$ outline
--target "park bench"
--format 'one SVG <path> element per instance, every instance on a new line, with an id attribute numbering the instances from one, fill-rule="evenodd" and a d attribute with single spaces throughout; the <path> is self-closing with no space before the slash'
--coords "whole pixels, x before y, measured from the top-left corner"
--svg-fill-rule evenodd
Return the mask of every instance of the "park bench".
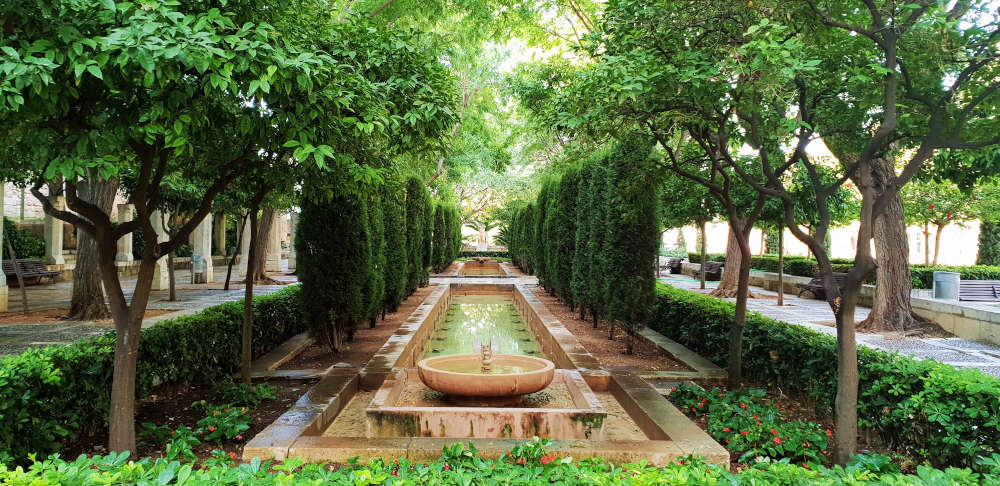
<path id="1" fill-rule="evenodd" d="M 61 271 L 51 271 L 47 269 L 44 263 L 39 260 L 27 259 L 19 259 L 15 262 L 20 270 L 22 279 L 35 279 L 40 280 L 46 278 L 54 279 L 62 273 Z M 17 272 L 14 266 L 15 264 L 13 260 L 2 260 L 2 269 L 8 281 L 16 281 L 17 277 Z"/>
<path id="2" fill-rule="evenodd" d="M 959 285 L 959 301 L 1000 301 L 1000 281 L 996 280 L 960 280 Z"/>
<path id="3" fill-rule="evenodd" d="M 709 262 L 704 263 L 705 267 L 706 281 L 716 281 L 721 280 L 722 271 L 724 266 L 724 262 L 707 261 Z"/>
<path id="4" fill-rule="evenodd" d="M 667 265 L 668 269 L 671 274 L 678 274 L 682 273 L 682 266 L 683 258 L 670 258 Z"/>
<path id="5" fill-rule="evenodd" d="M 826 291 L 823 282 L 823 278 L 820 276 L 812 278 L 807 284 L 796 284 L 797 287 L 801 289 L 798 295 L 800 298 L 803 292 L 810 291 L 817 299 L 826 300 Z M 846 273 L 834 272 L 832 275 L 834 281 L 841 290 L 843 287 L 843 282 L 847 275 Z"/>

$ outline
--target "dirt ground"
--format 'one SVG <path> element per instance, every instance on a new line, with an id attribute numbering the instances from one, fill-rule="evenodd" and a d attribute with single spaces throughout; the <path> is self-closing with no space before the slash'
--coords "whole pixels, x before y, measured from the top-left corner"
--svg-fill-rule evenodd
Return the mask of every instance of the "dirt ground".
<path id="1" fill-rule="evenodd" d="M 530 286 L 540 300 L 579 341 L 604 367 L 630 367 L 638 370 L 659 371 L 693 371 L 668 355 L 661 353 L 660 349 L 637 342 L 633 355 L 626 354 L 628 337 L 624 331 L 616 329 L 614 342 L 608 339 L 609 331 L 608 322 L 599 319 L 599 327 L 595 329 L 591 320 L 581 320 L 578 312 L 573 312 L 564 304 L 537 286 Z"/>
<path id="2" fill-rule="evenodd" d="M 349 342 L 343 351 L 334 355 L 325 344 L 319 342 L 307 348 L 294 358 L 283 364 L 279 369 L 284 370 L 313 369 L 325 369 L 337 363 L 347 363 L 354 367 L 363 367 L 384 344 L 387 340 L 424 300 L 436 284 L 432 284 L 418 289 L 402 303 L 396 312 L 387 314 L 385 320 L 379 319 L 375 328 L 361 327 L 355 331 L 353 341 Z"/>

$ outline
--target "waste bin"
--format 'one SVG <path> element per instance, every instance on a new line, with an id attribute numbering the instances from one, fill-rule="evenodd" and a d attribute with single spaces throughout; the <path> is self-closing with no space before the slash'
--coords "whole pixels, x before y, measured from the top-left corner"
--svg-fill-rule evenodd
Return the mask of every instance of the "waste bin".
<path id="1" fill-rule="evenodd" d="M 935 299 L 942 299 L 957 300 L 959 297 L 960 278 L 961 274 L 956 272 L 938 271 L 933 271 L 933 295 Z"/>
<path id="2" fill-rule="evenodd" d="M 201 254 L 192 254 L 191 259 L 193 283 L 206 283 L 205 273 L 206 269 L 206 262 Z"/>

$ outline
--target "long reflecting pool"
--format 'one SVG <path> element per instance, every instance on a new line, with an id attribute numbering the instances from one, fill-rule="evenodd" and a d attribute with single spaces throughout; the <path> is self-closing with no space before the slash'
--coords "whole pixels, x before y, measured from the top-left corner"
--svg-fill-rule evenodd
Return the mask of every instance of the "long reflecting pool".
<path id="1" fill-rule="evenodd" d="M 452 299 L 448 310 L 437 324 L 424 349 L 423 357 L 470 353 L 479 352 L 478 344 L 487 342 L 492 338 L 496 354 L 510 354 L 546 357 L 531 330 L 519 315 L 510 294 L 497 294 L 495 295 L 455 295 Z"/>

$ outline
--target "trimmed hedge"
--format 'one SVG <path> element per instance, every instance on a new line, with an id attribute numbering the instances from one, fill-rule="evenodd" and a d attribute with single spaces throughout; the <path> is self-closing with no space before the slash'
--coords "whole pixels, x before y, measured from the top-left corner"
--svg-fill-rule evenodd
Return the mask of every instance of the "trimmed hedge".
<path id="1" fill-rule="evenodd" d="M 3 239 L 9 239 L 18 259 L 37 259 L 44 258 L 45 254 L 45 246 L 44 239 L 29 231 L 20 229 L 8 218 L 3 218 Z M 3 247 L 0 251 L 4 259 L 11 259 L 5 240 L 3 240 Z"/>
<path id="2" fill-rule="evenodd" d="M 458 258 L 472 258 L 477 257 L 500 258 L 511 258 L 510 251 L 469 251 L 463 250 L 458 253 Z"/>
<path id="3" fill-rule="evenodd" d="M 109 410 L 115 338 L 113 332 L 103 336 L 81 340 L 69 345 L 33 349 L 0 360 L 0 463 L 6 458 L 21 462 L 33 452 L 42 457 L 58 450 L 65 439 L 106 426 Z M 136 391 L 138 397 L 146 396 L 162 385 L 198 382 L 210 382 L 230 375 L 239 370 L 243 301 L 234 301 L 207 308 L 199 313 L 168 320 L 143 330 L 139 351 Z M 261 356 L 289 338 L 306 330 L 306 325 L 300 315 L 299 289 L 297 285 L 254 299 L 253 357 Z"/>
<path id="4" fill-rule="evenodd" d="M 904 450 L 913 456 L 935 464 L 970 465 L 979 457 L 1000 451 L 1000 381 L 976 370 L 960 369 L 930 360 L 918 360 L 865 347 L 859 347 L 859 425 L 876 433 L 891 447 Z M 836 339 L 831 336 L 749 312 L 744 333 L 743 371 L 745 377 L 776 387 L 799 390 L 814 398 L 822 409 L 832 410 L 836 388 Z M 734 314 L 734 303 L 659 284 L 657 300 L 648 326 L 722 366 L 727 363 L 729 331 Z M 777 359 L 771 359 L 771 352 L 776 353 Z"/>

